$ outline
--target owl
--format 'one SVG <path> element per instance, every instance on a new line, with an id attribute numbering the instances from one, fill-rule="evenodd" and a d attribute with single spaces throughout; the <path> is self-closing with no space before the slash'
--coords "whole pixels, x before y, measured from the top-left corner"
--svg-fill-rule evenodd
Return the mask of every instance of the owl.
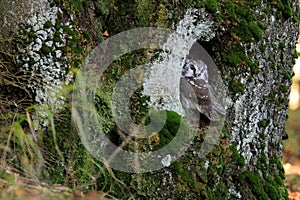
<path id="1" fill-rule="evenodd" d="M 201 60 L 186 59 L 182 71 L 182 75 L 180 81 L 180 100 L 183 107 L 188 116 L 188 119 L 192 117 L 196 119 L 195 117 L 199 116 L 199 112 L 207 117 L 211 121 L 219 121 L 219 115 L 225 115 L 225 109 L 217 101 L 213 94 L 213 90 L 209 84 L 207 65 Z"/>

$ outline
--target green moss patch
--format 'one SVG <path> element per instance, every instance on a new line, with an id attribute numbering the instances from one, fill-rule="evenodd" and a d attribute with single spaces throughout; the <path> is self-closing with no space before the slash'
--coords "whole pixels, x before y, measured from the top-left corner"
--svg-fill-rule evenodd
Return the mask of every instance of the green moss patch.
<path id="1" fill-rule="evenodd" d="M 288 195 L 285 189 L 284 183 L 282 186 L 283 182 L 278 180 L 276 181 L 269 177 L 263 178 L 256 172 L 255 172 L 246 171 L 241 174 L 239 179 L 240 183 L 250 184 L 249 185 L 250 189 L 254 192 L 253 193 L 260 197 L 260 198 L 264 200 L 273 199 L 288 199 Z M 280 179 L 279 177 L 276 179 Z"/>
<path id="2" fill-rule="evenodd" d="M 44 23 L 44 28 L 47 29 L 51 27 L 52 27 L 52 25 L 51 21 L 46 21 L 45 25 Z"/>
<path id="3" fill-rule="evenodd" d="M 218 8 L 218 5 L 216 0 L 206 0 L 205 3 L 205 7 L 207 11 L 213 13 L 217 12 Z"/>
<path id="4" fill-rule="evenodd" d="M 236 161 L 237 164 L 241 166 L 244 166 L 245 164 L 245 158 L 243 156 L 239 154 L 237 149 L 236 145 L 233 144 L 232 147 L 232 152 L 235 157 Z"/>
<path id="5" fill-rule="evenodd" d="M 239 26 L 232 29 L 233 34 L 234 33 L 243 40 L 243 41 L 248 42 L 252 41 L 253 39 L 260 40 L 262 39 L 262 31 L 259 27 L 259 26 L 253 23 L 249 23 L 245 21 L 242 21 Z"/>
<path id="6" fill-rule="evenodd" d="M 245 87 L 243 84 L 236 80 L 232 80 L 230 83 L 230 86 L 233 92 L 236 93 L 244 93 Z"/>

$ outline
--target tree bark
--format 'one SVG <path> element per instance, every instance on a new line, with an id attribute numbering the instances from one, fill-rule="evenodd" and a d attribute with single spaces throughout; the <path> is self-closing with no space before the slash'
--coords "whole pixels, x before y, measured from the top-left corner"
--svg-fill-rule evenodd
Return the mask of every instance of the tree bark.
<path id="1" fill-rule="evenodd" d="M 119 188 L 112 188 L 108 183 L 111 179 L 98 172 L 97 183 L 97 188 L 111 192 L 116 198 L 127 199 L 134 197 L 136 199 L 288 199 L 288 194 L 284 182 L 284 171 L 281 160 L 282 150 L 282 139 L 286 137 L 285 126 L 291 80 L 293 75 L 292 68 L 296 53 L 295 48 L 297 38 L 299 14 L 296 0 L 252 1 L 207 0 L 203 1 L 193 1 L 189 0 L 152 2 L 143 0 L 139 1 L 97 1 L 85 1 L 75 5 L 72 9 L 79 5 L 85 5 L 81 11 L 73 12 L 64 7 L 61 17 L 62 21 L 70 20 L 74 13 L 77 30 L 87 30 L 94 46 L 105 37 L 133 28 L 154 26 L 165 28 L 176 29 L 188 10 L 195 10 L 199 15 L 191 17 L 193 28 L 202 23 L 209 23 L 211 28 L 207 37 L 202 37 L 191 30 L 192 38 L 204 47 L 220 71 L 223 81 L 228 90 L 222 104 L 226 106 L 226 114 L 223 129 L 216 133 L 219 137 L 216 144 L 207 143 L 208 148 L 212 147 L 211 151 L 204 157 L 199 156 L 201 148 L 206 137 L 213 140 L 215 135 L 207 135 L 205 131 L 209 122 L 201 119 L 201 127 L 195 136 L 193 142 L 182 156 L 162 169 L 152 172 L 131 174 L 124 172 L 114 171 L 116 179 L 125 183 L 128 190 L 122 190 L 119 194 Z M 78 173 L 89 180 L 98 167 L 91 162 L 85 165 L 78 161 L 89 159 L 77 137 L 68 125 L 61 119 L 60 124 L 56 125 L 58 138 L 60 142 L 59 147 L 63 151 L 63 155 L 59 152 L 58 157 L 66 157 L 60 162 L 51 161 L 52 157 L 48 158 L 49 163 L 54 162 L 53 169 L 48 170 L 50 175 L 62 172 L 57 176 L 49 176 L 52 181 L 61 180 L 61 176 L 67 168 L 64 164 Z M 106 95 L 103 91 L 99 96 L 101 106 L 97 108 L 103 118 L 107 117 L 109 108 Z M 84 54 L 78 42 L 85 43 L 88 37 L 83 40 L 76 39 L 81 37 L 75 34 L 71 38 L 76 40 L 71 48 L 82 51 L 72 58 L 76 59 Z M 50 133 L 43 143 L 52 145 L 43 148 L 49 152 L 53 152 L 57 154 L 56 141 L 49 143 Z M 223 94 L 224 87 L 212 85 L 218 99 L 224 98 L 217 93 Z M 113 129 L 110 134 L 115 143 L 120 143 L 116 135 L 119 130 Z M 135 57 L 127 56 L 125 60 L 126 64 L 136 63 Z M 80 174 L 82 169 L 75 169 L 79 166 L 89 168 L 92 172 Z M 57 0 L 52 5 L 64 6 L 61 1 Z M 63 163 L 72 157 L 76 157 L 74 162 Z M 125 69 L 120 67 L 117 71 L 108 71 L 114 74 Z M 108 84 L 110 80 L 103 75 L 102 79 Z M 148 56 L 139 52 L 139 57 Z M 78 182 L 86 184 L 84 178 Z M 107 76 L 112 79 L 117 77 Z M 114 65 L 119 66 L 117 61 Z M 161 134 L 158 139 L 162 140 Z"/>
<path id="2" fill-rule="evenodd" d="M 288 194 L 284 182 L 284 171 L 281 160 L 282 148 L 282 140 L 285 136 L 285 128 L 286 114 L 288 107 L 288 98 L 291 82 L 293 61 L 295 57 L 295 44 L 297 40 L 297 34 L 298 8 L 295 1 L 223 1 L 207 0 L 205 1 L 184 1 L 169 3 L 155 3 L 147 1 L 130 2 L 126 5 L 120 2 L 107 2 L 108 7 L 102 7 L 98 3 L 95 9 L 99 11 L 100 17 L 105 18 L 104 26 L 111 35 L 133 28 L 144 26 L 155 26 L 167 28 L 182 26 L 190 31 L 191 39 L 196 39 L 207 51 L 222 74 L 223 81 L 228 88 L 227 96 L 224 100 L 227 112 L 223 130 L 217 143 L 205 157 L 199 156 L 204 141 L 207 136 L 204 130 L 208 123 L 202 122 L 203 126 L 195 136 L 193 142 L 182 156 L 171 164 L 167 163 L 165 168 L 153 172 L 132 174 L 116 172 L 116 176 L 127 185 L 132 194 L 125 198 L 133 197 L 137 199 L 288 199 Z M 212 33 L 207 38 L 197 34 L 197 25 L 202 23 L 212 24 Z M 190 22 L 182 22 L 188 9 L 193 10 L 194 7 L 198 11 L 197 15 L 190 14 Z M 224 88 L 214 85 L 214 90 L 219 92 Z M 215 135 L 208 135 L 212 141 Z M 132 57 L 128 56 L 129 64 Z M 158 139 L 162 140 L 161 134 Z M 108 76 L 104 80 L 112 77 Z"/>
<path id="3" fill-rule="evenodd" d="M 220 2 L 206 1 L 204 6 L 206 10 L 201 10 L 208 19 L 213 19 L 215 28 L 216 37 L 208 41 L 198 40 L 201 45 L 208 51 L 216 64 L 222 72 L 222 76 L 229 89 L 228 94 L 232 100 L 228 105 L 225 126 L 218 144 L 205 158 L 199 158 L 195 152 L 199 151 L 203 141 L 203 135 L 198 137 L 183 156 L 168 167 L 156 172 L 131 175 L 130 187 L 133 191 L 134 196 L 138 199 L 268 199 L 288 199 L 288 195 L 283 181 L 285 177 L 281 159 L 282 151 L 282 139 L 286 137 L 285 126 L 291 80 L 293 75 L 292 68 L 295 57 L 295 44 L 297 40 L 298 18 L 296 1 L 264 1 L 238 2 L 224 1 Z"/>

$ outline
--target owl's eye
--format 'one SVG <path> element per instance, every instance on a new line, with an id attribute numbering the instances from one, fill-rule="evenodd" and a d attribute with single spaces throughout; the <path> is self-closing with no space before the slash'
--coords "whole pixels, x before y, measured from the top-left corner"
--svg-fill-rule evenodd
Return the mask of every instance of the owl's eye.
<path id="1" fill-rule="evenodd" d="M 191 65 L 190 67 L 193 71 L 194 74 L 196 74 L 196 69 L 194 65 Z"/>

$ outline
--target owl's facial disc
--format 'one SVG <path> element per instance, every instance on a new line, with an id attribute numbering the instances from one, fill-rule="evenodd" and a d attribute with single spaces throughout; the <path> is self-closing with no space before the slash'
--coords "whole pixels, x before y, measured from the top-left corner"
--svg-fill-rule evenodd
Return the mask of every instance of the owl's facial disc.
<path id="1" fill-rule="evenodd" d="M 196 70 L 194 66 L 193 65 L 193 69 L 190 64 L 191 63 L 185 63 L 184 67 L 183 68 L 182 75 L 186 77 L 195 77 L 195 70 Z"/>

